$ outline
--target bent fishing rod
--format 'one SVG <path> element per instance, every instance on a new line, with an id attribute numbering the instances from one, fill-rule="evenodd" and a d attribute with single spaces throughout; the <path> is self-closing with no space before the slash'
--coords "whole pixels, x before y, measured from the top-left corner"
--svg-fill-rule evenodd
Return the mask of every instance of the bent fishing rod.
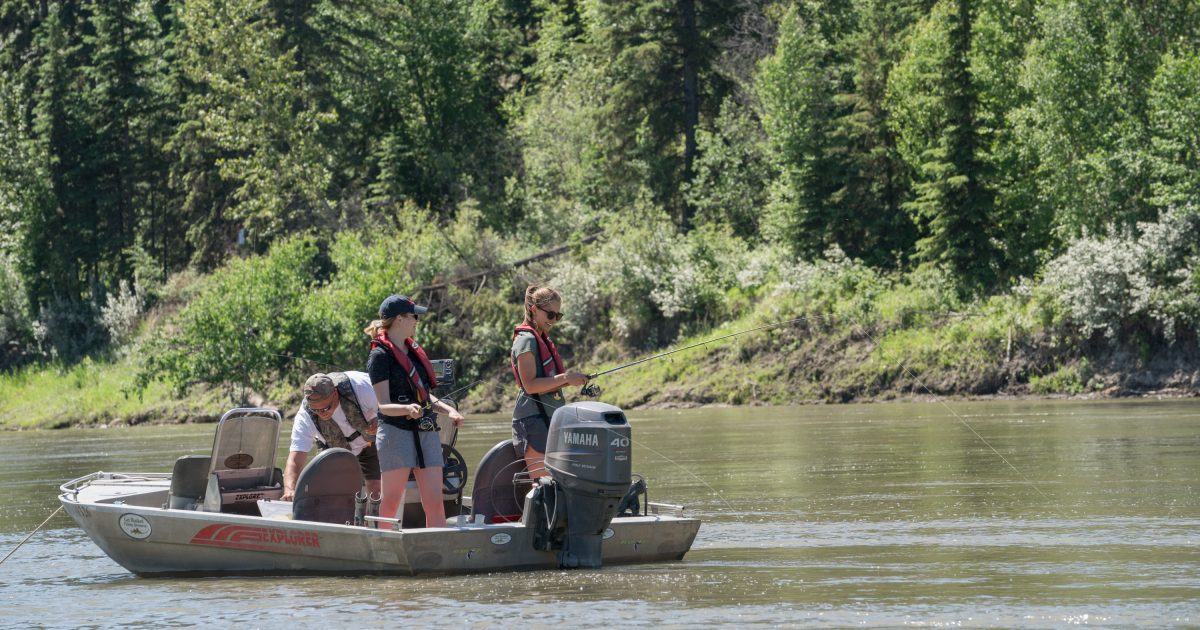
<path id="1" fill-rule="evenodd" d="M 670 355 L 678 352 L 724 340 L 753 332 L 774 328 L 809 319 L 803 317 L 765 325 L 721 336 L 644 358 L 606 370 L 587 375 L 589 380 L 643 363 Z"/>

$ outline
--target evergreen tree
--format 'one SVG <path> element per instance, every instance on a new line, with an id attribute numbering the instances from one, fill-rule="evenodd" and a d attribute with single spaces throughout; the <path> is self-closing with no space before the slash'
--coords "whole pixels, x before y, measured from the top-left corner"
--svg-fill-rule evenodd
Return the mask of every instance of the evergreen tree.
<path id="1" fill-rule="evenodd" d="M 837 216 L 827 228 L 831 241 L 838 243 L 845 253 L 875 266 L 891 266 L 905 261 L 911 253 L 916 239 L 915 225 L 902 206 L 910 193 L 910 173 L 899 153 L 895 133 L 889 124 L 890 114 L 886 100 L 886 88 L 891 71 L 903 51 L 904 36 L 922 13 L 923 0 L 915 2 L 895 2 L 880 0 L 863 0 L 856 3 L 857 29 L 843 40 L 841 56 L 851 70 L 851 83 L 836 96 L 839 117 L 834 124 L 831 152 L 838 163 L 841 185 L 827 200 Z"/>
<path id="2" fill-rule="evenodd" d="M 494 57 L 485 38 L 487 12 L 471 3 L 458 0 L 421 0 L 391 7 L 386 14 L 384 37 L 387 41 L 371 64 L 379 78 L 375 86 L 380 98 L 382 137 L 374 149 L 373 162 L 378 174 L 370 189 L 377 196 L 412 200 L 449 214 L 459 202 L 471 198 L 485 201 L 485 207 L 503 198 L 506 168 L 502 122 L 494 105 L 501 100 L 485 71 Z"/>
<path id="3" fill-rule="evenodd" d="M 220 251 L 233 245 L 237 227 L 230 222 L 239 222 L 255 248 L 264 249 L 275 237 L 311 226 L 327 213 L 326 195 L 331 178 L 330 158 L 319 141 L 322 126 L 335 123 L 336 114 L 318 108 L 304 86 L 304 74 L 297 68 L 294 49 L 281 49 L 285 37 L 265 0 L 228 3 L 217 0 L 190 0 L 181 7 L 178 58 L 182 79 L 188 87 L 181 113 L 183 120 L 172 140 L 172 150 L 180 156 L 172 176 L 185 200 L 185 213 L 195 219 L 188 234 L 198 253 L 220 259 Z"/>
<path id="4" fill-rule="evenodd" d="M 136 49 L 147 37 L 147 30 L 136 14 L 139 2 L 135 0 L 101 0 L 90 4 L 89 29 L 81 39 L 90 56 L 88 64 L 81 69 L 89 87 L 84 96 L 87 108 L 86 123 L 90 135 L 84 156 L 89 202 L 95 217 L 96 235 L 101 264 L 108 268 L 101 275 L 115 288 L 116 280 L 130 278 L 129 266 L 122 253 L 136 242 L 139 200 L 135 196 L 138 183 L 145 180 L 145 165 L 151 151 L 134 132 L 134 127 L 151 109 L 144 85 L 144 62 Z"/>
<path id="5" fill-rule="evenodd" d="M 607 151 L 608 180 L 614 186 L 637 182 L 653 192 L 655 201 L 672 212 L 684 229 L 690 225 L 693 210 L 681 193 L 683 184 L 693 179 L 696 154 L 696 135 L 702 118 L 715 117 L 731 84 L 714 69 L 719 44 L 731 34 L 730 25 L 740 9 L 735 5 L 704 0 L 654 0 L 632 3 L 616 0 L 589 0 L 584 11 L 587 39 L 595 49 L 594 60 L 612 60 L 604 66 L 603 107 L 597 112 Z"/>
<path id="6" fill-rule="evenodd" d="M 789 9 L 780 21 L 777 47 L 774 55 L 763 60 L 756 78 L 757 91 L 763 107 L 763 123 L 780 177 L 772 193 L 771 205 L 764 219 L 763 231 L 769 238 L 789 244 L 797 254 L 814 258 L 835 242 L 836 219 L 827 201 L 837 182 L 836 167 L 831 155 L 835 86 L 827 70 L 829 45 L 819 31 L 803 19 L 795 9 Z"/>
<path id="7" fill-rule="evenodd" d="M 921 230 L 914 257 L 919 264 L 942 266 L 952 271 L 967 292 L 988 288 L 997 275 L 998 253 L 992 240 L 994 197 L 980 152 L 984 148 L 977 125 L 978 95 L 969 69 L 973 17 L 967 0 L 940 0 L 915 31 L 907 55 L 893 74 L 891 87 L 895 126 L 902 154 L 915 172 L 914 199 L 904 204 Z"/>

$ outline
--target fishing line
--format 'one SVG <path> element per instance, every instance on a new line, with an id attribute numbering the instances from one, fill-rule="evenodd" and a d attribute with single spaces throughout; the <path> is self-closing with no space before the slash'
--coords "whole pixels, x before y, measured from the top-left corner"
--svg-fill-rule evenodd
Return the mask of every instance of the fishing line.
<path id="1" fill-rule="evenodd" d="M 19 543 L 2 559 L 0 559 L 0 564 L 2 564 L 10 557 L 24 544 L 56 515 L 64 508 L 61 504 L 57 509 L 53 512 L 39 525 L 31 532 Z"/>
<path id="2" fill-rule="evenodd" d="M 1049 497 L 1039 489 L 1034 482 L 1014 465 L 994 447 L 960 415 L 953 410 L 948 404 L 934 393 L 902 363 L 899 367 L 903 373 L 915 382 L 920 387 L 930 395 L 935 397 L 938 403 L 949 412 L 982 443 L 997 456 L 1000 460 L 1017 474 L 1044 499 L 1050 501 Z M 852 316 L 848 316 L 874 346 L 879 349 L 880 345 L 865 327 Z"/>
<path id="3" fill-rule="evenodd" d="M 630 442 L 639 447 L 647 450 L 669 463 L 675 466 L 709 489 L 730 511 L 736 511 L 733 505 L 729 503 L 719 491 L 703 479 L 681 464 L 675 461 L 649 446 L 642 443 L 630 437 Z M 541 403 L 545 406 L 551 406 L 556 410 L 568 404 L 565 402 L 557 406 L 552 403 Z M 604 427 L 605 430 L 615 436 L 624 437 L 610 428 Z M 490 382 L 489 385 L 502 388 L 500 383 Z M 578 418 L 578 412 L 576 409 L 576 414 Z"/>

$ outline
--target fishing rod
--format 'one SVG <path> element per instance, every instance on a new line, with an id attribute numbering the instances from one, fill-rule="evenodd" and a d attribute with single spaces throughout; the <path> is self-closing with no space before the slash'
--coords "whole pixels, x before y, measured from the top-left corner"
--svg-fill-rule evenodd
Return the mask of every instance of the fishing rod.
<path id="1" fill-rule="evenodd" d="M 586 375 L 589 379 L 608 374 L 649 361 L 653 360 L 686 350 L 757 331 L 769 329 L 808 319 L 804 317 L 773 323 L 717 337 L 641 359 L 603 371 Z"/>

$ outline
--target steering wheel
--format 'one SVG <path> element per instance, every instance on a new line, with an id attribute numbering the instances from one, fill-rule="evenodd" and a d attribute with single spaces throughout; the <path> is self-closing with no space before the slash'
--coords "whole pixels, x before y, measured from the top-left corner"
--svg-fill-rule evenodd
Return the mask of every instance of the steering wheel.
<path id="1" fill-rule="evenodd" d="M 444 463 L 443 468 L 443 494 L 455 496 L 461 495 L 465 487 L 468 474 L 468 468 L 462 455 L 452 446 L 443 443 L 442 450 Z"/>

